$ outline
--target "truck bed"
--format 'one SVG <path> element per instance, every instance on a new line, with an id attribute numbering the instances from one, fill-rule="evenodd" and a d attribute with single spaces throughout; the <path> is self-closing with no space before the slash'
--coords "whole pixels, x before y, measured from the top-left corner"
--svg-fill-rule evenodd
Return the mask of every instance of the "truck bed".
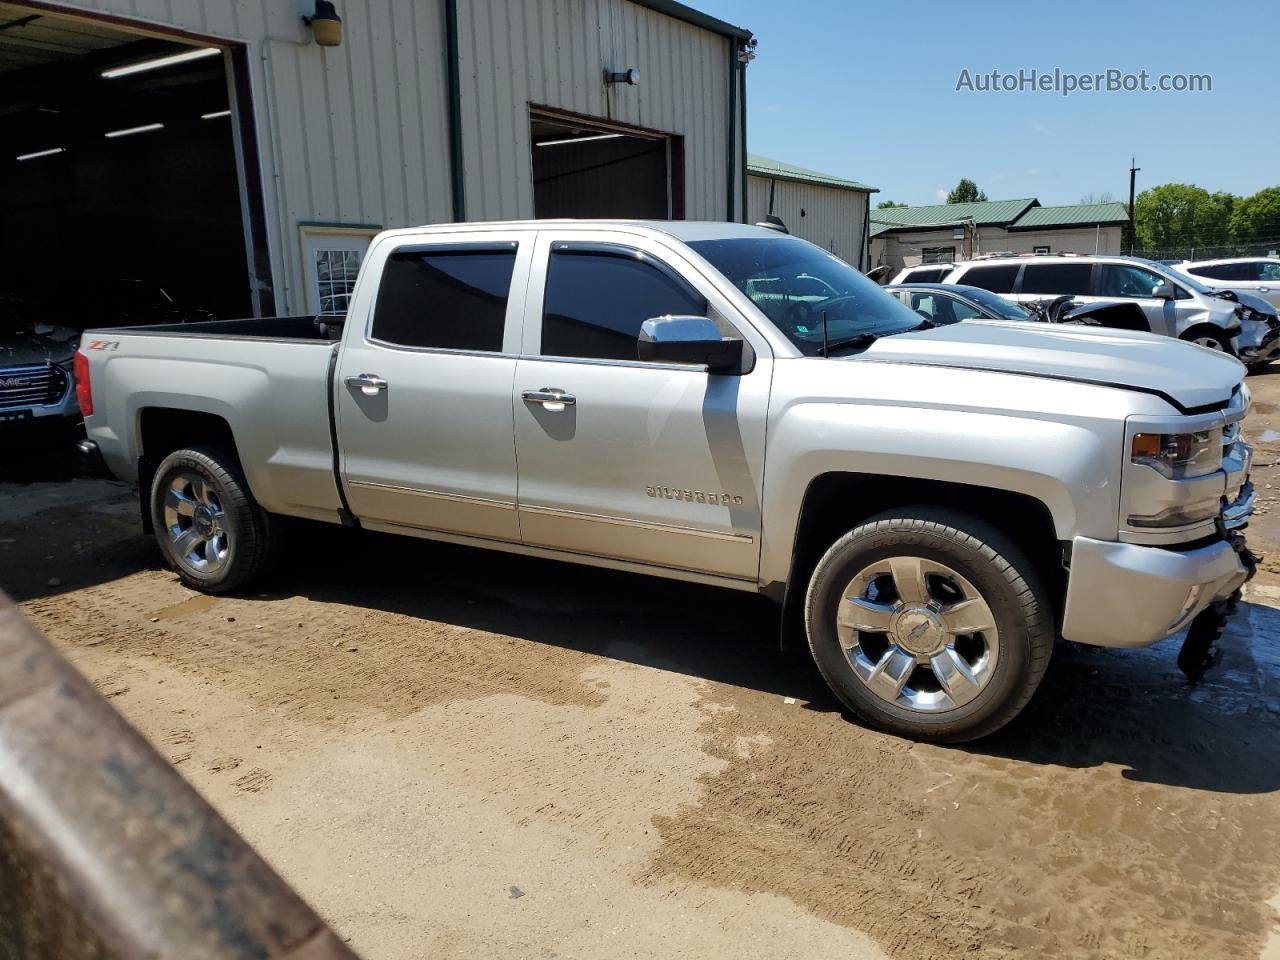
<path id="1" fill-rule="evenodd" d="M 148 426 L 160 419 L 192 414 L 221 421 L 234 438 L 243 468 L 256 498 L 268 511 L 336 522 L 341 504 L 336 482 L 332 414 L 332 377 L 342 316 L 299 316 L 157 325 L 85 331 L 81 348 L 89 362 L 97 428 L 93 435 L 114 475 L 127 480 L 146 480 Z"/>
<path id="2" fill-rule="evenodd" d="M 295 340 L 333 342 L 340 338 L 346 315 L 305 315 L 300 316 L 236 319 L 112 328 L 110 334 L 117 334 L 272 340 Z"/>

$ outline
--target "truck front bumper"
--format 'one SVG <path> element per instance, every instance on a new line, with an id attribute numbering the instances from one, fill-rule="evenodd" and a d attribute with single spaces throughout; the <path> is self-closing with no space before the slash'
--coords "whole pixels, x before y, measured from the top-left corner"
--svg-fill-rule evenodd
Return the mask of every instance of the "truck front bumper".
<path id="1" fill-rule="evenodd" d="M 1253 509 L 1255 493 L 1251 483 L 1245 482 L 1234 502 L 1225 507 L 1218 522 L 1220 539 L 1195 549 L 1174 549 L 1077 537 L 1073 540 L 1062 633 L 1065 639 L 1088 644 L 1113 647 L 1139 647 L 1153 644 L 1188 626 L 1196 616 L 1215 604 L 1230 599 L 1253 574 L 1257 560 L 1249 552 L 1241 529 L 1246 525 Z"/>

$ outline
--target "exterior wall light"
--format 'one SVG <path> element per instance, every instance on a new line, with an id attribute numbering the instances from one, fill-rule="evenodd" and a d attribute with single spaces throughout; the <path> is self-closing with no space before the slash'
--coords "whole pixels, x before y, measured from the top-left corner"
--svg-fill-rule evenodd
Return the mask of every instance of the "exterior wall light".
<path id="1" fill-rule="evenodd" d="M 328 47 L 338 47 L 342 41 L 342 21 L 336 10 L 334 3 L 329 0 L 316 0 L 314 14 L 310 17 L 303 17 L 304 21 L 311 30 L 317 43 L 321 46 Z"/>
<path id="2" fill-rule="evenodd" d="M 638 69 L 634 68 L 630 68 L 620 72 L 606 71 L 605 76 L 606 84 L 617 84 L 638 85 L 640 78 L 640 73 Z"/>

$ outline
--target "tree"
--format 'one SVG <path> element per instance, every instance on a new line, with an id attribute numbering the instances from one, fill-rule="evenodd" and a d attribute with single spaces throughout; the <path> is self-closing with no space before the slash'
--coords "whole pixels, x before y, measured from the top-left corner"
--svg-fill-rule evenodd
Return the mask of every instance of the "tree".
<path id="1" fill-rule="evenodd" d="M 1270 242 L 1280 238 L 1280 186 L 1266 188 L 1248 197 L 1238 198 L 1233 206 L 1229 222 L 1232 239 L 1245 243 Z"/>
<path id="2" fill-rule="evenodd" d="M 1091 192 L 1084 195 L 1080 198 L 1080 204 L 1101 204 L 1114 202 L 1114 197 L 1111 191 L 1107 190 L 1099 193 L 1095 193 Z"/>
<path id="3" fill-rule="evenodd" d="M 987 195 L 979 189 L 973 180 L 966 178 L 962 178 L 957 185 L 949 194 L 946 203 L 951 204 L 955 203 L 984 202 L 988 200 Z"/>
<path id="4" fill-rule="evenodd" d="M 903 208 L 907 207 L 908 205 L 904 203 L 900 203 L 892 200 L 884 200 L 877 203 L 876 209 Z"/>
<path id="5" fill-rule="evenodd" d="M 1138 247 L 1149 250 L 1189 246 L 1202 246 L 1225 243 L 1229 238 L 1229 228 L 1235 196 L 1221 192 L 1212 194 L 1197 185 L 1172 183 L 1162 185 L 1140 192 L 1135 201 L 1134 226 Z"/>

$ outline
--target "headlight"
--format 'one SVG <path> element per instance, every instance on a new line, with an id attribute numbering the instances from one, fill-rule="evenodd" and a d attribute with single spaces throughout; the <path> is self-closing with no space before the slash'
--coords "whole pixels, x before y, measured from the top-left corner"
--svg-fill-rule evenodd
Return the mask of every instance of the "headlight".
<path id="1" fill-rule="evenodd" d="M 1131 455 L 1132 463 L 1150 466 L 1169 479 L 1186 479 L 1207 475 L 1221 468 L 1222 460 L 1222 428 L 1215 428 L 1210 430 L 1178 434 L 1139 433 L 1133 436 Z"/>

